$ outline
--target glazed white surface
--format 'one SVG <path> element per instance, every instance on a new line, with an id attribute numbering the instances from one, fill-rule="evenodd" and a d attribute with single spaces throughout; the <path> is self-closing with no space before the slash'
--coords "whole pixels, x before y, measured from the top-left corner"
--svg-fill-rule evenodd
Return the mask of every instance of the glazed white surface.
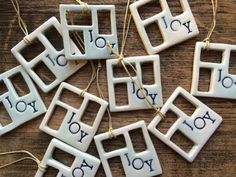
<path id="1" fill-rule="evenodd" d="M 93 177 L 95 176 L 100 164 L 100 160 L 86 153 L 80 151 L 57 139 L 52 139 L 44 156 L 41 165 L 48 167 L 49 166 L 54 168 L 58 170 L 58 172 L 57 177 Z M 71 166 L 67 166 L 63 164 L 63 163 L 59 161 L 54 159 L 53 156 L 56 149 L 58 149 L 73 156 L 75 158 Z M 39 169 L 38 169 L 37 173 L 36 171 L 35 177 L 43 177 L 45 172 L 44 172 Z"/>
<path id="2" fill-rule="evenodd" d="M 81 96 L 82 90 L 71 85 L 66 83 L 62 83 L 59 88 L 54 97 L 42 122 L 40 126 L 41 130 L 50 135 L 65 142 L 70 145 L 84 152 L 87 150 L 93 138 L 96 133 L 102 119 L 105 113 L 108 103 L 100 98 L 89 93 L 85 92 L 83 96 Z M 58 106 L 68 111 L 67 112 L 58 130 L 51 128 L 48 124 L 53 115 L 55 107 Z M 78 95 L 78 97 L 81 97 L 83 100 L 80 107 L 78 108 L 73 107 L 70 105 L 60 100 L 61 94 L 64 90 L 66 90 Z M 91 118 L 92 126 L 84 123 L 81 119 L 86 111 L 88 105 L 90 101 L 98 103 L 100 106 L 97 114 L 95 118 Z"/>
<path id="3" fill-rule="evenodd" d="M 192 162 L 198 154 L 205 144 L 221 123 L 223 119 L 216 113 L 185 90 L 179 86 L 169 98 L 164 105 L 161 110 L 162 114 L 166 114 L 169 110 L 177 115 L 177 120 L 171 126 L 168 130 L 166 134 L 164 134 L 158 130 L 158 125 L 162 121 L 167 121 L 171 118 L 165 117 L 164 120 L 158 115 L 157 115 L 148 126 L 148 130 L 154 134 L 158 138 L 178 153 L 184 158 L 190 162 Z M 188 153 L 182 149 L 171 140 L 172 136 L 176 133 L 177 130 L 181 132 L 187 138 L 192 141 L 194 145 Z M 192 115 L 188 115 L 177 107 L 174 103 L 174 101 L 179 95 L 183 96 L 186 100 L 196 107 L 196 108 Z"/>
<path id="4" fill-rule="evenodd" d="M 232 99 L 236 99 L 236 92 L 235 94 L 236 86 L 236 76 L 230 73 L 229 72 L 229 67 L 230 59 L 235 59 L 230 57 L 232 52 L 236 52 L 236 45 L 223 44 L 217 43 L 210 43 L 207 50 L 220 51 L 222 52 L 222 57 L 220 58 L 221 62 L 219 63 L 215 62 L 210 62 L 202 61 L 201 51 L 205 50 L 206 44 L 207 43 L 201 42 L 197 42 L 195 48 L 194 62 L 193 69 L 193 76 L 192 81 L 191 94 L 196 95 L 194 96 L 213 97 Z M 209 69 L 211 74 L 210 81 L 209 90 L 207 91 L 200 91 L 199 89 L 200 75 L 200 69 Z"/>
<path id="5" fill-rule="evenodd" d="M 116 22 L 115 5 L 66 5 L 62 4 L 60 7 L 60 15 L 62 26 L 64 46 L 65 48 L 65 54 L 67 59 L 76 60 L 102 59 L 106 59 L 114 57 L 110 49 L 107 44 L 109 41 L 114 50 L 118 52 L 118 44 L 117 35 Z M 67 16 L 70 11 L 81 13 L 91 13 L 91 17 L 92 23 L 91 25 L 69 25 L 67 20 Z M 83 41 L 85 50 L 83 55 L 82 51 L 73 55 L 73 51 L 71 51 L 71 46 L 69 36 L 69 32 L 80 32 L 83 31 Z M 111 28 L 111 34 L 99 34 L 99 28 L 98 13 L 103 11 L 110 11 L 110 22 L 111 26 L 108 28 Z"/>
<path id="6" fill-rule="evenodd" d="M 176 16 L 173 16 L 166 0 L 159 0 L 160 4 L 156 4 L 157 6 L 161 6 L 162 10 L 161 12 L 151 17 L 144 19 L 141 18 L 138 9 L 148 3 L 154 0 L 139 0 L 130 5 L 131 14 L 132 14 L 136 27 L 148 54 L 155 54 L 160 52 L 172 46 L 182 42 L 191 38 L 199 34 L 199 31 L 196 23 L 187 0 L 180 0 L 183 11 L 183 13 Z M 157 28 L 160 32 L 162 36 L 161 40 L 163 43 L 156 46 L 153 46 L 150 41 L 149 37 L 146 31 L 146 27 L 152 24 L 156 24 Z"/>
<path id="7" fill-rule="evenodd" d="M 62 30 L 61 25 L 58 20 L 54 16 L 44 23 L 34 31 L 27 36 L 27 40 L 33 42 L 36 38 L 40 41 L 45 48 L 44 52 L 38 54 L 35 58 L 33 58 L 28 62 L 21 53 L 22 50 L 27 47 L 34 47 L 29 45 L 23 40 L 13 47 L 11 51 L 16 58 L 29 74 L 31 77 L 43 92 L 48 92 L 57 86 L 63 81 L 80 69 L 83 66 L 88 62 L 84 61 L 77 62 L 71 61 L 67 61 L 65 57 L 64 49 L 57 51 L 53 44 L 46 38 L 45 33 L 51 28 L 55 28 L 59 34 L 62 34 Z M 50 84 L 46 84 L 42 79 L 40 75 L 39 75 L 34 71 L 34 67 L 42 61 L 46 66 L 53 74 L 56 78 Z M 71 49 L 75 54 L 80 52 L 70 38 L 70 42 Z"/>
<path id="8" fill-rule="evenodd" d="M 150 177 L 158 175 L 162 173 L 162 171 L 159 160 L 152 142 L 148 132 L 144 121 L 140 121 L 138 122 L 112 131 L 115 137 L 120 135 L 124 137 L 125 141 L 126 147 L 121 148 L 110 152 L 106 152 L 102 143 L 105 140 L 109 140 L 111 135 L 109 132 L 97 135 L 94 138 L 96 145 L 106 176 L 107 177 L 113 177 L 108 161 L 110 159 L 114 157 L 120 157 L 126 177 Z M 130 136 L 129 131 L 136 129 L 141 129 L 143 134 L 144 139 L 146 144 L 146 150 L 142 152 L 136 153 L 133 147 L 132 140 Z M 112 142 L 112 138 L 110 141 Z"/>
<path id="9" fill-rule="evenodd" d="M 5 108 L 12 122 L 9 124 L 5 125 L 1 124 L 1 119 L 0 122 L 0 135 L 2 135 L 14 129 L 24 123 L 32 119 L 37 117 L 42 114 L 46 112 L 46 108 L 33 82 L 22 66 L 18 66 L 5 72 L 0 75 L 0 81 L 2 81 L 5 85 L 8 91 L 0 95 L 0 100 Z M 17 74 L 21 74 L 23 78 L 26 85 L 28 86 L 29 92 L 22 96 L 18 95 L 13 82 L 10 78 Z"/>
<path id="10" fill-rule="evenodd" d="M 114 77 L 114 67 L 118 65 L 118 59 L 111 59 L 106 61 L 107 75 L 108 87 L 109 99 L 109 103 L 110 111 L 113 112 L 126 111 L 144 109 L 148 109 L 152 108 L 147 102 L 142 92 L 138 87 L 131 79 L 128 75 L 128 73 L 126 77 Z M 134 66 L 137 72 L 136 76 L 132 77 L 135 82 L 139 84 L 138 80 L 140 81 L 144 89 L 144 93 L 146 94 L 148 100 L 154 105 L 160 108 L 163 104 L 162 91 L 160 71 L 160 66 L 159 55 L 150 55 L 152 56 L 146 55 L 148 56 L 142 56 L 123 58 L 124 62 L 128 62 Z M 127 84 L 128 105 L 117 105 L 116 101 L 115 86 L 117 84 Z M 147 63 L 151 63 L 153 67 L 153 73 L 152 77 L 154 78 L 154 83 L 150 85 L 144 85 L 142 79 L 142 75 L 145 75 L 145 72 L 142 71 L 141 65 Z M 129 66 L 127 63 L 126 65 L 128 68 Z M 123 70 L 122 66 L 119 67 Z"/>

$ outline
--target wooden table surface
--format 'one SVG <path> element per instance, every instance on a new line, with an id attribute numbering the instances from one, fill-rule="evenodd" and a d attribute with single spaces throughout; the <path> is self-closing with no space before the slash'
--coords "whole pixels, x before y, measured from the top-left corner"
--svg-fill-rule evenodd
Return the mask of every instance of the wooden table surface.
<path id="1" fill-rule="evenodd" d="M 223 122 L 202 150 L 193 163 L 189 163 L 151 134 L 152 139 L 160 160 L 163 170 L 162 177 L 231 177 L 236 176 L 236 100 L 210 98 L 198 98 L 223 117 Z M 189 3 L 191 7 L 200 31 L 198 36 L 164 51 L 160 53 L 160 57 L 163 98 L 165 102 L 177 86 L 181 86 L 190 92 L 191 85 L 194 48 L 196 41 L 201 41 L 206 37 L 212 17 L 211 4 L 210 0 L 191 0 Z M 43 156 L 52 137 L 39 130 L 39 126 L 43 115 L 0 137 L 0 152 L 24 149 L 31 152 L 41 159 Z M 0 73 L 5 72 L 19 64 L 9 50 L 25 37 L 18 26 L 16 14 L 10 1 L 0 0 Z M 28 31 L 32 31 L 52 16 L 56 16 L 59 20 L 59 12 L 58 8 L 60 3 L 76 3 L 68 0 L 60 1 L 56 0 L 52 1 L 45 0 L 41 1 L 20 0 L 20 5 L 22 16 L 28 26 Z M 219 1 L 219 8 L 217 16 L 217 25 L 212 37 L 212 41 L 222 43 L 235 44 L 236 40 L 236 0 L 226 0 L 224 1 Z M 118 113 L 112 113 L 113 121 L 113 127 L 117 128 L 134 123 L 140 120 L 145 120 L 148 125 L 153 118 L 154 110 L 143 110 Z M 0 170 L 0 177 L 33 177 L 38 167 L 32 161 L 25 161 Z M 135 56 L 148 55 L 145 51 L 133 21 L 132 20 L 125 52 L 125 56 Z M 124 14 L 126 4 L 126 0 L 105 0 L 107 1 L 99 0 L 95 1 L 87 0 L 88 4 L 112 4 L 116 5 L 118 35 L 120 42 L 121 40 Z M 66 81 L 82 89 L 86 87 L 91 75 L 90 65 L 88 64 Z M 111 165 L 114 177 L 118 177 L 125 176 L 119 158 L 111 159 Z M 105 96 L 108 101 L 105 61 L 102 61 L 103 68 L 100 76 L 100 82 Z M 47 107 L 49 105 L 57 89 L 55 89 L 48 94 L 40 93 Z M 108 117 L 106 114 L 99 128 L 98 133 L 106 132 L 108 128 Z M 23 156 L 17 155 L 0 157 L 0 165 L 1 165 Z M 139 150 L 143 148 L 141 136 L 137 133 L 134 136 L 135 147 Z M 155 9 L 152 4 L 142 9 L 142 14 L 149 17 Z M 236 74 L 236 55 L 233 55 L 231 63 L 232 74 Z M 98 157 L 94 141 L 87 152 Z M 116 140 L 107 144 L 108 148 L 113 148 L 121 144 L 120 140 Z M 124 102 L 125 96 L 120 89 L 117 94 L 119 102 Z M 57 157 L 69 162 L 70 158 L 63 154 L 57 153 Z M 173 11 L 178 12 L 178 3 L 171 1 L 171 6 Z M 101 177 L 106 176 L 101 165 L 96 176 Z M 88 92 L 98 96 L 95 83 Z M 55 170 L 49 168 L 46 176 L 50 177 L 55 176 Z M 145 78 L 151 78 L 151 73 L 147 66 Z M 1 120 L 6 115 L 1 105 L 0 116 Z M 181 100 L 179 102 L 187 111 L 189 107 Z M 20 89 L 22 86 L 22 82 L 16 79 L 16 84 Z M 48 75 L 43 70 L 39 70 L 39 73 L 48 78 Z M 75 102 L 75 98 L 67 96 L 65 97 L 71 102 Z M 176 138 L 185 145 L 184 138 Z M 205 79 L 201 87 L 206 88 L 206 83 Z M 214 53 L 210 56 L 217 58 L 217 54 Z M 60 118 L 60 112 L 55 115 Z M 102 27 L 106 30 L 107 24 Z M 154 31 L 150 36 L 155 36 Z M 93 113 L 91 109 L 89 115 Z M 58 123 L 56 119 L 54 124 Z M 37 48 L 33 50 L 37 52 Z"/>

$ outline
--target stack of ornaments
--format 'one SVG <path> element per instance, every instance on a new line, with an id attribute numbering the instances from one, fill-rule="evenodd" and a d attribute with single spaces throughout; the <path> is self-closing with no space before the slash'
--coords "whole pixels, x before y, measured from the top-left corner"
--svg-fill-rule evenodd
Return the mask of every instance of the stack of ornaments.
<path id="1" fill-rule="evenodd" d="M 60 16 L 61 24 L 54 16 L 44 23 L 15 46 L 11 51 L 21 65 L 14 68 L 0 75 L 1 80 L 6 86 L 7 92 L 1 95 L 1 101 L 9 114 L 12 121 L 9 125 L 0 125 L 0 136 L 6 133 L 46 112 L 39 129 L 54 137 L 49 146 L 42 161 L 42 166 L 49 166 L 58 170 L 58 177 L 94 177 L 101 163 L 107 177 L 113 177 L 108 160 L 114 157 L 120 157 L 126 177 L 149 177 L 161 174 L 162 170 L 157 154 L 148 132 L 153 134 L 188 161 L 192 162 L 210 137 L 222 122 L 222 118 L 192 95 L 231 98 L 232 79 L 229 75 L 223 64 L 215 65 L 200 61 L 201 51 L 205 49 L 205 43 L 197 42 L 195 52 L 193 81 L 191 94 L 179 86 L 163 105 L 162 90 L 160 72 L 160 59 L 158 53 L 168 48 L 191 38 L 199 34 L 198 29 L 187 0 L 181 1 L 184 12 L 176 17 L 172 16 L 166 0 L 161 0 L 162 11 L 154 16 L 145 19 L 141 18 L 138 9 L 152 0 L 140 0 L 130 5 L 130 9 L 133 19 L 146 50 L 149 55 L 124 58 L 122 60 L 133 65 L 136 70 L 136 75 L 132 77 L 114 77 L 114 68 L 119 62 L 113 51 L 118 52 L 118 44 L 115 9 L 115 5 L 90 5 L 86 4 L 74 5 L 60 5 Z M 109 97 L 109 102 L 69 84 L 64 81 L 84 66 L 90 60 L 102 60 L 106 60 L 107 77 Z M 142 121 L 102 134 L 96 135 L 97 130 L 109 105 L 110 112 L 116 112 L 149 109 L 162 107 L 160 113 L 156 115 L 148 126 Z M 201 67 L 212 68 L 214 77 L 209 93 L 198 91 L 199 71 Z M 146 31 L 146 26 L 156 22 L 162 35 L 164 42 L 156 47 L 152 45 Z M 88 125 L 81 121 L 89 101 L 95 102 L 101 106 L 92 125 Z M 136 129 L 141 129 L 146 143 L 146 151 L 136 153 L 129 132 Z M 98 15 L 99 11 L 105 11 L 110 13 L 111 34 L 99 34 Z M 150 85 L 142 84 L 142 88 L 137 87 L 136 81 L 142 83 L 142 70 L 140 66 L 144 63 L 152 63 L 154 83 Z M 10 78 L 17 74 L 21 74 L 29 89 L 29 93 L 24 96 L 18 96 Z M 173 142 L 171 138 L 176 131 L 179 131 L 194 143 L 190 151 L 186 152 Z M 46 48 L 41 53 L 37 53 L 36 57 L 29 59 L 22 56 L 22 51 L 36 39 Z M 79 109 L 60 100 L 62 92 L 66 90 L 84 98 Z M 107 153 L 103 145 L 103 141 L 123 135 L 126 146 Z M 64 48 L 59 50 L 54 46 L 44 33 L 51 28 L 56 29 L 63 37 Z M 49 122 L 54 113 L 54 109 L 59 106 L 67 111 L 60 127 L 56 130 L 49 126 Z M 128 105 L 117 105 L 115 93 L 115 86 L 121 83 L 127 85 Z M 54 81 L 47 85 L 34 69 L 41 62 L 55 75 Z M 57 148 L 75 157 L 72 166 L 67 166 L 54 159 L 52 155 Z M 178 117 L 165 135 L 158 130 L 158 124 L 162 121 L 168 120 L 168 116 L 164 116 L 168 111 L 172 111 Z M 69 20 L 70 12 L 79 14 L 86 13 L 91 13 L 91 25 L 79 25 Z M 46 93 L 59 86 L 57 92 L 47 110 L 35 86 L 33 80 L 41 90 Z M 189 115 L 175 105 L 174 101 L 179 95 L 195 106 L 196 108 L 193 114 Z M 236 47 L 222 44 L 210 44 L 211 50 L 225 50 L 224 61 L 226 66 L 229 59 L 229 52 Z M 83 49 L 72 40 L 70 33 L 83 33 Z M 100 159 L 86 153 L 94 138 Z M 42 177 L 46 171 L 39 168 L 35 177 Z M 147 104 L 147 99 L 152 105 Z"/>

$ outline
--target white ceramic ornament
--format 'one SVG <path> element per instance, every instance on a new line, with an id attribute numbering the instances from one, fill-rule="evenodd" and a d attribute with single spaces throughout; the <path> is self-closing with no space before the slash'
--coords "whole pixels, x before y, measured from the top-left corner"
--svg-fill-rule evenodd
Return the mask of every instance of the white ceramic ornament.
<path id="1" fill-rule="evenodd" d="M 87 150 L 96 132 L 105 113 L 108 103 L 100 98 L 86 92 L 85 92 L 83 96 L 81 94 L 83 91 L 73 86 L 66 83 L 62 83 L 59 88 L 53 99 L 43 120 L 40 126 L 40 129 L 45 132 L 52 136 L 57 138 L 78 149 L 84 152 Z M 92 126 L 86 124 L 81 120 L 83 116 L 86 111 L 89 102 L 94 102 L 99 103 L 100 107 Z M 57 106 L 61 107 L 67 110 L 67 112 L 58 130 L 51 128 L 48 124 L 54 112 L 54 110 Z M 78 95 L 78 97 L 81 95 L 82 102 L 80 108 L 76 108 L 69 105 L 60 100 L 60 97 L 63 91 L 69 91 Z"/>
<path id="2" fill-rule="evenodd" d="M 159 55 L 153 55 L 149 56 L 143 56 L 124 58 L 123 61 L 128 62 L 134 66 L 138 74 L 132 78 L 138 84 L 138 79 L 141 81 L 144 91 L 137 87 L 137 86 L 131 79 L 128 75 L 128 73 L 126 77 L 118 77 L 114 76 L 114 67 L 118 65 L 118 59 L 111 59 L 106 61 L 107 71 L 108 88 L 109 94 L 109 103 L 110 111 L 113 112 L 133 110 L 146 109 L 152 108 L 145 99 L 144 92 L 149 100 L 154 106 L 160 107 L 163 105 L 162 92 L 161 82 L 160 75 L 160 68 Z M 115 86 L 118 84 L 127 84 L 128 105 L 117 105 L 116 101 Z M 142 64 L 146 63 L 151 63 L 153 66 L 153 72 L 154 83 L 150 85 L 143 84 L 142 75 L 146 75 L 142 70 Z M 128 66 L 127 62 L 126 64 L 127 68 Z"/>
<path id="3" fill-rule="evenodd" d="M 93 177 L 95 176 L 100 164 L 100 160 L 86 153 L 80 151 L 66 144 L 61 141 L 56 139 L 52 139 L 45 154 L 41 165 L 44 166 L 48 167 L 49 166 L 54 168 L 58 170 L 57 176 L 55 177 Z M 73 156 L 74 156 L 74 160 L 71 166 L 67 166 L 63 164 L 63 163 L 55 159 L 54 159 L 53 155 L 56 149 L 58 149 Z M 36 177 L 43 177 L 45 172 L 41 171 L 39 168 L 35 176 Z"/>
<path id="4" fill-rule="evenodd" d="M 0 118 L 0 135 L 2 135 L 14 129 L 24 123 L 46 112 L 46 108 L 36 88 L 31 79 L 22 66 L 18 66 L 0 75 L 1 88 L 3 85 L 1 84 L 4 84 L 7 90 L 5 93 L 1 93 L 0 97 L 0 101 L 3 105 L 5 108 L 9 116 L 9 119 L 11 119 L 11 123 L 4 125 L 1 120 L 3 117 Z M 13 77 L 17 75 L 21 75 L 24 80 L 22 80 L 27 86 L 29 91 L 22 96 L 23 95 L 18 95 L 18 94 L 15 87 L 16 87 L 11 79 Z"/>
<path id="5" fill-rule="evenodd" d="M 161 12 L 149 18 L 143 19 L 140 16 L 138 9 L 143 6 L 153 1 L 154 0 L 139 0 L 130 5 L 130 10 L 140 36 L 148 53 L 149 54 L 153 54 L 158 53 L 172 46 L 182 42 L 191 38 L 199 34 L 199 31 L 196 23 L 187 0 L 180 0 L 183 11 L 183 13 L 177 16 L 173 16 L 170 10 L 168 5 L 167 0 L 162 0 L 158 1 L 157 6 L 161 6 L 162 10 Z M 147 25 L 155 24 L 160 31 L 163 39 L 159 40 L 164 42 L 160 45 L 154 46 L 152 45 L 146 31 Z"/>
<path id="6" fill-rule="evenodd" d="M 99 59 L 106 59 L 114 57 L 111 50 L 108 46 L 108 41 L 112 48 L 116 51 L 118 51 L 118 46 L 117 33 L 116 24 L 115 5 L 60 5 L 60 14 L 63 33 L 63 38 L 65 50 L 65 54 L 67 59 L 77 60 Z M 69 42 L 70 41 L 69 34 L 71 32 L 83 32 L 83 37 L 84 51 L 81 51 L 81 53 L 73 54 L 73 51 L 71 51 L 71 46 Z M 78 14 L 87 13 L 91 14 L 91 25 L 80 25 L 76 24 L 70 25 L 68 21 L 67 22 L 67 17 L 71 11 Z M 98 12 L 110 12 L 110 22 L 111 26 L 108 28 L 111 28 L 111 34 L 103 34 L 99 33 L 99 25 Z"/>
<path id="7" fill-rule="evenodd" d="M 54 16 L 47 21 L 30 34 L 27 36 L 27 40 L 31 42 L 37 39 L 41 42 L 45 49 L 42 53 L 38 53 L 38 55 L 34 58 L 32 58 L 29 62 L 21 53 L 22 50 L 27 47 L 31 47 L 30 44 L 23 40 L 16 45 L 11 51 L 16 58 L 23 66 L 32 78 L 41 89 L 45 92 L 49 92 L 63 81 L 73 74 L 86 64 L 86 61 L 82 61 L 77 63 L 72 61 L 67 61 L 65 57 L 64 48 L 58 51 L 44 34 L 51 28 L 55 28 L 59 34 L 62 34 L 61 29 L 61 25 Z M 40 63 L 44 63 L 51 72 L 55 77 L 55 80 L 48 84 L 44 82 L 40 76 L 35 72 L 34 68 Z M 71 49 L 75 55 L 80 52 L 74 43 L 70 39 L 70 45 Z"/>
<path id="8" fill-rule="evenodd" d="M 194 96 L 216 97 L 221 98 L 236 99 L 236 75 L 230 74 L 229 71 L 229 67 L 231 52 L 236 51 L 236 45 L 232 45 L 215 43 L 210 43 L 207 49 L 205 49 L 206 45 L 206 43 L 202 42 L 198 42 L 196 43 L 194 60 L 193 73 L 193 77 L 192 81 L 191 94 L 196 95 Z M 222 51 L 222 59 L 220 63 L 207 62 L 203 61 L 202 60 L 201 53 L 203 50 L 207 50 Z M 207 91 L 200 91 L 199 88 L 200 73 L 200 69 L 207 69 L 211 71 L 210 83 L 209 90 Z"/>
<path id="9" fill-rule="evenodd" d="M 173 93 L 164 105 L 161 110 L 161 114 L 166 114 L 169 110 L 173 112 L 178 118 L 169 129 L 166 134 L 161 133 L 158 129 L 158 124 L 162 121 L 167 121 L 168 117 L 166 117 L 162 120 L 161 115 L 157 115 L 149 125 L 147 129 L 151 132 L 162 141 L 169 146 L 178 153 L 184 158 L 190 162 L 192 162 L 210 137 L 215 131 L 222 122 L 222 118 L 216 113 L 185 90 L 179 86 Z M 183 135 L 194 143 L 194 144 L 190 151 L 186 152 L 171 140 L 172 136 L 179 130 Z M 180 95 L 184 97 L 184 98 L 196 107 L 194 113 L 190 116 L 181 110 L 174 104 L 174 100 Z"/>
<path id="10" fill-rule="evenodd" d="M 121 160 L 124 170 L 126 177 L 150 177 L 158 175 L 162 173 L 162 171 L 159 160 L 152 142 L 149 135 L 144 121 L 139 121 L 139 122 L 120 128 L 112 131 L 114 136 L 123 136 L 125 140 L 126 147 L 121 148 L 110 152 L 106 152 L 102 143 L 105 140 L 109 140 L 111 135 L 110 132 L 105 133 L 97 135 L 94 137 L 98 152 L 103 165 L 104 170 L 107 177 L 113 177 L 108 161 L 110 159 L 119 156 Z M 129 132 L 136 129 L 142 129 L 143 136 L 146 144 L 146 150 L 142 152 L 136 153 L 133 146 Z M 112 142 L 112 138 L 110 141 Z"/>

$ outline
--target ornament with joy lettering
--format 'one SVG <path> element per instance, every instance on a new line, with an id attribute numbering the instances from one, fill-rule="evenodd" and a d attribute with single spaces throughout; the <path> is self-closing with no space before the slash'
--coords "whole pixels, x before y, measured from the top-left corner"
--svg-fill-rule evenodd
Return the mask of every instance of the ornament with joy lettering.
<path id="1" fill-rule="evenodd" d="M 161 82 L 160 75 L 160 70 L 159 55 L 152 55 L 150 56 L 143 56 L 124 58 L 123 60 L 130 63 L 135 68 L 137 72 L 132 76 L 134 83 L 126 72 L 123 76 L 119 75 L 120 73 L 115 74 L 115 70 L 118 69 L 122 72 L 123 66 L 118 65 L 118 59 L 111 59 L 106 61 L 107 71 L 108 88 L 109 92 L 109 97 L 110 111 L 113 112 L 133 110 L 144 109 L 148 109 L 152 107 L 147 103 L 147 100 L 145 100 L 145 95 L 149 101 L 155 106 L 160 107 L 163 105 L 162 92 Z M 128 98 L 128 105 L 118 105 L 117 100 L 118 100 L 116 96 L 117 92 L 116 87 L 119 85 L 123 85 L 126 87 Z M 145 66 L 151 66 L 150 70 L 153 71 L 153 75 L 150 76 L 151 82 L 145 84 L 143 77 L 146 73 L 144 71 Z M 144 90 L 141 90 L 134 82 L 138 83 L 138 78 L 143 85 Z M 125 63 L 128 68 L 130 66 L 126 63 Z M 131 68 L 130 73 L 134 71 Z"/>
<path id="2" fill-rule="evenodd" d="M 92 59 L 106 59 L 114 57 L 111 50 L 108 46 L 108 41 L 114 50 L 118 51 L 117 31 L 116 27 L 115 6 L 113 5 L 60 5 L 60 14 L 62 26 L 63 34 L 63 38 L 65 50 L 65 54 L 67 59 L 77 60 Z M 71 47 L 69 41 L 70 34 L 74 32 L 78 34 L 82 33 L 81 41 L 83 46 L 80 50 L 80 53 L 75 54 L 71 51 Z M 109 21 L 110 26 L 106 26 L 111 30 L 108 34 L 104 34 L 99 30 L 104 27 L 99 26 L 101 20 L 104 20 L 104 18 L 99 18 L 99 14 L 104 14 L 109 12 L 109 16 L 110 23 Z M 81 22 L 73 23 L 68 20 L 71 13 L 75 14 L 79 16 L 85 14 L 90 15 L 89 24 L 81 24 Z"/>
<path id="3" fill-rule="evenodd" d="M 231 56 L 235 51 L 236 53 L 236 45 L 232 45 L 215 43 L 210 43 L 207 49 L 205 49 L 206 45 L 206 43 L 202 42 L 197 42 L 196 44 L 195 51 L 193 71 L 193 75 L 191 93 L 192 94 L 196 96 L 215 97 L 221 98 L 236 99 L 236 75 L 234 75 L 230 72 L 229 68 L 230 62 L 233 58 Z M 209 70 L 210 76 L 210 83 L 211 84 L 207 85 L 209 89 L 204 91 L 199 89 L 199 82 L 205 82 L 199 79 L 202 71 L 206 70 L 205 71 Z M 207 62 L 207 58 L 203 56 L 202 55 L 203 50 L 206 50 L 203 52 L 215 51 L 222 52 L 222 57 L 220 58 L 220 62 Z"/>
<path id="4" fill-rule="evenodd" d="M 176 16 L 173 16 L 171 11 L 166 0 L 155 1 L 155 7 L 161 6 L 162 11 L 148 18 L 141 17 L 139 13 L 140 8 L 143 6 L 153 2 L 155 0 L 139 0 L 130 5 L 130 9 L 135 23 L 140 36 L 149 55 L 150 54 L 154 54 L 164 50 L 172 46 L 182 42 L 191 38 L 199 34 L 199 31 L 196 23 L 187 0 L 180 0 L 183 13 Z M 160 42 L 155 47 L 152 43 L 147 33 L 147 28 L 151 25 L 155 25 L 157 29 L 161 32 L 162 39 L 159 39 Z"/>
<path id="5" fill-rule="evenodd" d="M 83 96 L 81 95 L 83 91 L 73 86 L 66 83 L 62 83 L 59 88 L 52 101 L 51 105 L 50 105 L 46 114 L 40 126 L 40 129 L 49 134 L 84 152 L 87 150 L 97 130 L 106 110 L 108 103 L 100 98 L 86 92 L 85 92 Z M 61 108 L 67 111 L 65 114 L 60 116 L 64 116 L 63 121 L 59 123 L 59 130 L 49 126 L 49 122 L 53 119 L 58 119 L 58 115 L 56 118 L 55 116 L 57 108 Z M 67 93 L 69 96 L 68 91 L 77 96 L 76 102 L 82 101 L 80 107 L 76 107 L 71 103 L 62 101 L 62 97 L 63 93 Z M 95 113 L 95 115 L 91 114 L 90 120 L 91 124 L 89 125 L 83 122 L 83 118 L 87 109 L 90 104 L 94 109 L 99 111 Z M 97 110 L 97 104 L 99 107 Z"/>
<path id="6" fill-rule="evenodd" d="M 32 78 L 41 89 L 45 92 L 49 92 L 63 81 L 73 74 L 86 64 L 86 61 L 76 62 L 66 60 L 63 47 L 57 47 L 59 41 L 52 42 L 53 38 L 48 38 L 51 29 L 53 33 L 58 33 L 61 38 L 61 25 L 55 17 L 52 17 L 33 32 L 27 36 L 28 44 L 25 39 L 19 43 L 11 50 L 13 54 L 16 58 L 23 66 Z M 38 47 L 34 45 L 34 41 L 38 41 L 44 47 L 43 52 L 35 53 L 33 58 L 29 58 L 23 55 L 25 50 Z M 37 70 L 42 70 L 43 66 L 47 68 L 47 72 L 50 72 L 53 77 L 54 81 L 48 81 L 51 80 L 47 78 L 47 73 L 39 74 Z M 70 39 L 70 46 L 73 53 L 75 55 L 80 52 L 74 43 Z"/>
<path id="7" fill-rule="evenodd" d="M 161 110 L 162 114 L 167 115 L 168 112 L 172 112 L 176 115 L 176 119 L 167 132 L 168 133 L 162 133 L 159 129 L 159 124 L 163 121 L 172 121 L 169 119 L 174 119 L 167 116 L 163 119 L 158 115 L 155 117 L 148 127 L 149 131 L 150 131 L 157 137 L 162 141 L 169 146 L 178 153 L 184 158 L 190 162 L 192 162 L 210 137 L 216 130 L 221 123 L 223 119 L 216 113 L 185 90 L 180 87 L 178 87 L 164 105 Z M 191 141 L 193 145 L 189 151 L 186 151 L 172 141 L 172 138 L 176 133 L 180 134 L 184 136 L 190 141 Z M 180 109 L 175 103 L 175 101 L 178 96 L 182 96 L 185 99 L 192 105 L 196 108 L 192 114 L 187 113 Z"/>
<path id="8" fill-rule="evenodd" d="M 22 66 L 18 66 L 0 75 L 0 85 L 1 89 L 5 89 L 3 93 L 1 93 L 0 97 L 0 101 L 3 105 L 7 112 L 9 117 L 0 117 L 0 136 L 14 129 L 24 123 L 46 112 L 46 108 L 35 86 L 29 76 L 25 71 Z M 18 85 L 19 83 L 27 86 L 27 90 L 18 90 L 22 88 Z M 17 79 L 20 79 L 18 84 L 16 83 Z"/>
<path id="9" fill-rule="evenodd" d="M 100 164 L 100 160 L 86 153 L 80 151 L 56 139 L 52 139 L 45 154 L 41 165 L 47 167 L 49 166 L 58 170 L 57 176 L 54 177 L 93 177 L 95 176 Z M 59 150 L 69 154 L 74 157 L 74 159 L 71 165 L 72 166 L 67 166 L 55 158 L 54 157 L 54 152 L 58 150 Z M 35 176 L 36 177 L 43 177 L 45 173 L 45 172 L 40 169 L 39 168 Z"/>
<path id="10" fill-rule="evenodd" d="M 106 177 L 113 177 L 108 160 L 115 157 L 120 157 L 124 170 L 126 177 L 150 177 L 158 175 L 162 173 L 162 171 L 159 160 L 152 142 L 147 130 L 146 126 L 144 121 L 140 121 L 139 122 L 117 129 L 112 132 L 118 139 L 118 136 L 122 136 L 125 141 L 126 145 L 124 148 L 123 146 L 118 149 L 109 152 L 105 151 L 105 148 L 103 144 L 104 141 L 109 140 L 111 144 L 113 139 L 110 139 L 111 134 L 109 132 L 98 135 L 94 137 L 100 158 L 102 162 Z M 130 132 L 141 129 L 145 142 L 146 151 L 136 153 L 132 143 L 135 139 L 131 139 Z"/>

